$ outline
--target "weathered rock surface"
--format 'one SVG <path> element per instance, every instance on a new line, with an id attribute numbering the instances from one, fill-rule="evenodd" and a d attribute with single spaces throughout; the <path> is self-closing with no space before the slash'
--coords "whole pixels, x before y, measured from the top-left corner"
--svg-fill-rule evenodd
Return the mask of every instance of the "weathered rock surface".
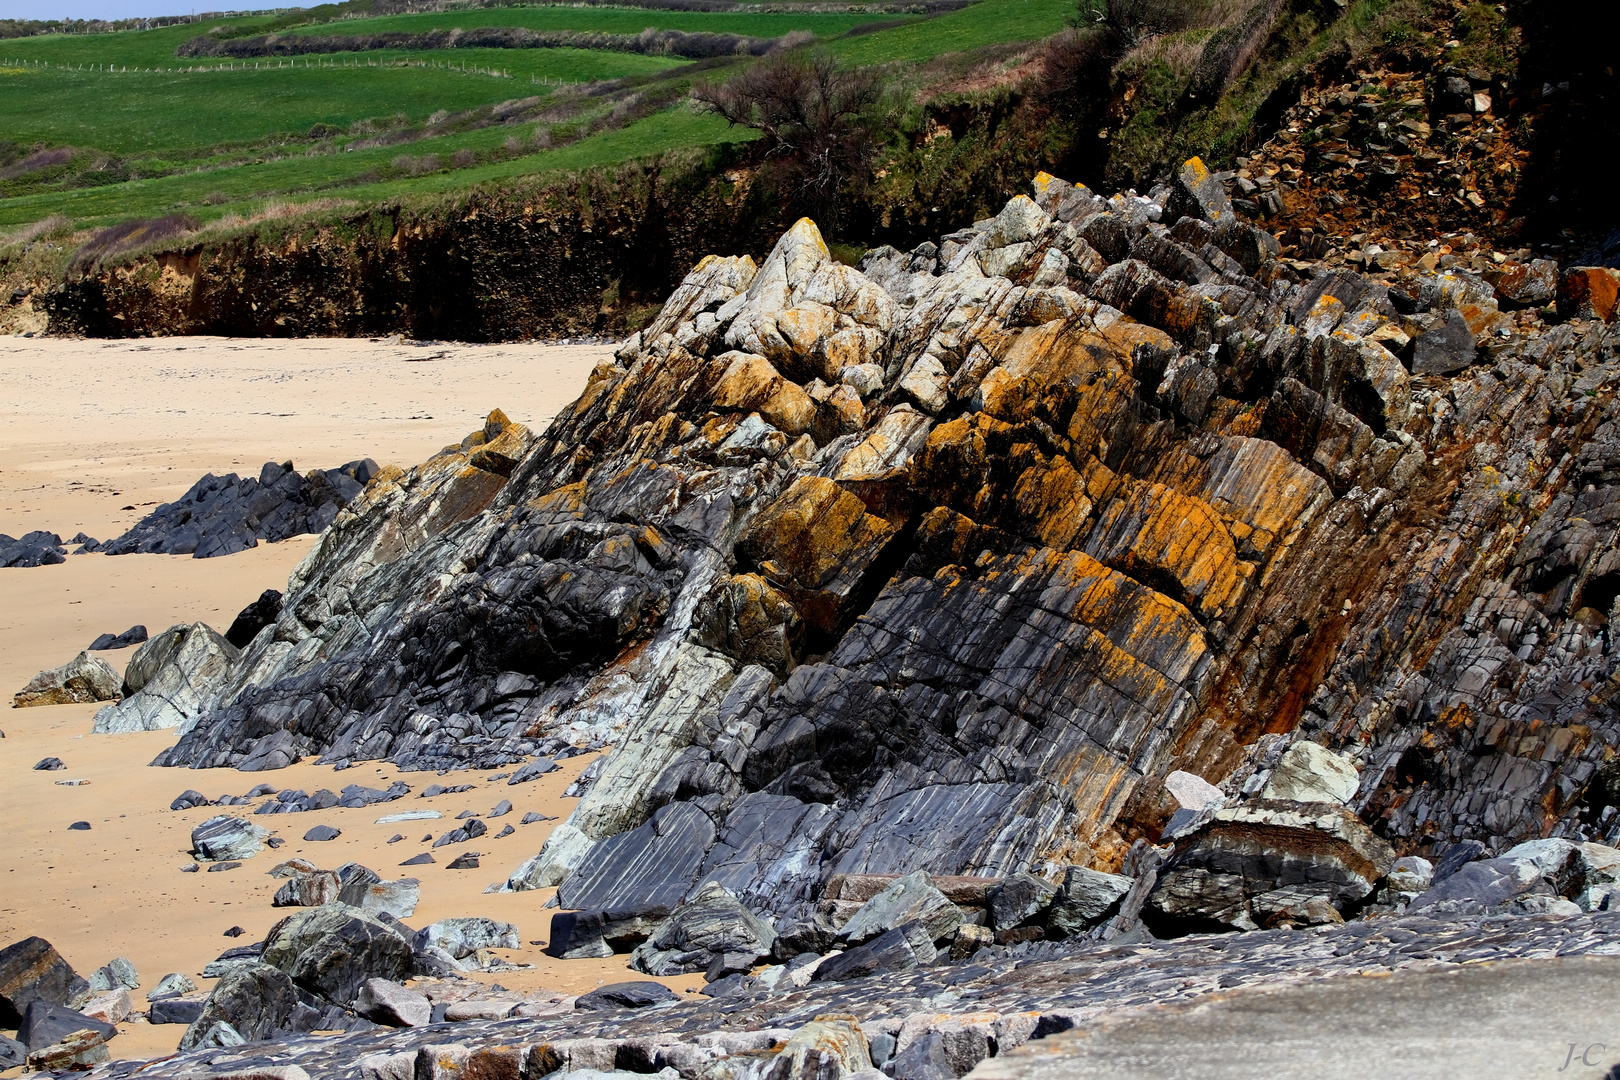
<path id="1" fill-rule="evenodd" d="M 931 1060 L 956 1076 L 989 1057 L 992 1063 L 1021 1046 L 1076 1027 L 1102 1026 L 1142 1012 L 1144 1006 L 1199 1006 L 1190 1015 L 1203 1015 L 1247 989 L 1311 992 L 1333 976 L 1505 972 L 1524 965 L 1477 962 L 1556 956 L 1543 975 L 1555 983 L 1566 961 L 1612 966 L 1620 913 L 1601 913 L 1562 919 L 1514 916 L 1435 918 L 1412 916 L 1360 921 L 1311 930 L 1262 930 L 1241 935 L 1123 943 L 1048 942 L 984 949 L 972 964 L 925 966 L 872 978 L 780 984 L 776 993 L 760 987 L 737 996 L 672 1002 L 673 995 L 654 983 L 601 989 L 605 997 L 660 1004 L 660 1008 L 590 1007 L 547 1016 L 461 1021 L 453 1030 L 459 1061 L 518 1075 L 519 1062 L 527 1062 L 529 1076 L 577 1068 L 623 1069 L 646 1077 L 668 1067 L 685 1080 L 735 1080 L 734 1066 L 758 1062 L 756 1076 L 777 1065 L 789 1044 L 811 1042 L 812 1025 L 849 1025 L 850 1038 L 823 1042 L 820 1050 L 848 1047 L 851 1064 L 860 1064 L 852 1032 L 858 1030 L 871 1060 L 889 1060 L 922 1044 L 913 1057 Z M 322 1080 L 355 1080 L 415 1076 L 415 1063 L 447 1043 L 445 1028 L 429 1027 L 369 1031 L 315 1039 L 290 1037 L 274 1045 L 191 1052 L 151 1064 L 113 1063 L 92 1074 L 91 1080 L 138 1075 L 158 1080 L 264 1066 L 267 1054 L 281 1067 L 295 1066 Z M 1382 996 L 1393 980 L 1361 977 L 1352 981 Z M 1580 983 L 1584 994 L 1613 981 L 1606 967 L 1601 976 Z M 1592 997 L 1594 1010 L 1608 1001 Z"/>
<path id="2" fill-rule="evenodd" d="M 379 1024 L 398 1027 L 412 1027 L 426 1025 L 431 1021 L 432 1005 L 428 997 L 386 979 L 371 978 L 362 983 L 355 1002 L 355 1011 L 360 1015 Z"/>
<path id="3" fill-rule="evenodd" d="M 396 925 L 345 904 L 329 904 L 290 916 L 274 926 L 266 936 L 261 962 L 286 973 L 299 986 L 343 1007 L 354 1001 L 362 984 L 371 977 L 399 982 L 415 972 L 412 944 Z"/>
<path id="4" fill-rule="evenodd" d="M 206 710 L 211 699 L 206 689 L 222 680 L 241 655 L 238 650 L 204 623 L 174 625 L 140 647 L 127 665 L 122 687 L 123 700 L 97 712 L 92 725 L 93 732 L 110 733 L 186 727 Z"/>
<path id="5" fill-rule="evenodd" d="M 198 1015 L 181 1038 L 179 1045 L 182 1052 L 206 1045 L 220 1024 L 227 1025 L 239 1040 L 263 1040 L 288 1027 L 301 1003 L 292 979 L 285 973 L 265 963 L 248 963 L 225 974 L 214 987 Z"/>
<path id="6" fill-rule="evenodd" d="M 368 458 L 329 470 L 314 470 L 301 477 L 289 463 L 266 462 L 257 478 L 204 475 L 180 499 L 156 508 L 126 533 L 99 546 L 99 550 L 108 554 L 146 553 L 189 554 L 198 559 L 226 555 L 254 547 L 261 541 L 276 542 L 299 534 L 323 531 L 347 503 L 359 495 L 367 483 L 382 470 Z"/>
<path id="7" fill-rule="evenodd" d="M 407 474 L 385 470 L 343 511 L 290 582 L 281 613 L 211 692 L 215 703 L 159 762 L 200 767 L 387 758 L 412 769 L 497 764 L 612 744 L 539 854 L 507 875 L 510 888 L 559 887 L 565 910 L 666 915 L 711 880 L 784 927 L 807 920 L 836 874 L 1009 875 L 1122 870 L 1135 841 L 1158 842 L 1179 805 L 1165 782 L 1176 771 L 1202 778 L 1234 800 L 1261 792 L 1287 747 L 1308 740 L 1345 757 L 1363 778 L 1347 806 L 1403 854 L 1430 855 L 1466 836 L 1498 852 L 1547 834 L 1582 842 L 1620 839 L 1620 713 L 1609 618 L 1620 590 L 1620 437 L 1616 341 L 1590 318 L 1550 325 L 1536 308 L 1502 311 L 1492 285 L 1463 269 L 1368 275 L 1283 262 L 1273 238 L 1231 217 L 1191 163 L 1175 194 L 1108 199 L 1048 181 L 986 222 L 909 253 L 875 250 L 860 271 L 834 263 L 810 222 L 799 222 L 763 262 L 708 259 L 540 438 L 496 416 L 469 440 Z M 1367 873 L 1244 890 L 1233 919 L 1300 923 L 1352 909 Z"/>
<path id="8" fill-rule="evenodd" d="M 1349 761 L 1313 742 L 1303 741 L 1289 748 L 1277 764 L 1261 793 L 1261 798 L 1302 802 L 1334 802 L 1346 804 L 1353 800 L 1359 784 L 1359 773 Z"/>
<path id="9" fill-rule="evenodd" d="M 115 671 L 100 658 L 81 651 L 74 659 L 59 667 L 42 671 L 35 675 L 22 690 L 14 695 L 13 706 L 17 708 L 37 706 L 115 701 L 121 696 L 121 681 Z"/>

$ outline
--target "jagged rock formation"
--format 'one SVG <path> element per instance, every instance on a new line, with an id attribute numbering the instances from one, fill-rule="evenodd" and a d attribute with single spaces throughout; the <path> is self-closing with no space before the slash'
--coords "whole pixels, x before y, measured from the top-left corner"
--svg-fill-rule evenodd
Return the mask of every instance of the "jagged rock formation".
<path id="1" fill-rule="evenodd" d="M 1281 261 L 1275 238 L 1238 220 L 1209 172 L 1194 162 L 1159 200 L 1097 194 L 1045 176 L 994 218 L 904 253 L 878 248 L 856 269 L 833 262 L 811 222 L 796 224 L 758 268 L 748 257 L 704 259 L 649 326 L 593 375 L 582 397 L 539 438 L 501 418 L 410 474 L 385 471 L 340 516 L 292 580 L 281 615 L 251 643 L 204 714 L 160 764 L 257 767 L 315 754 L 329 761 L 389 758 L 416 769 L 504 763 L 564 745 L 614 745 L 575 812 L 508 884 L 518 889 L 560 884 L 564 908 L 670 910 L 712 881 L 757 913 L 803 918 L 835 873 L 1008 875 L 1075 865 L 1118 870 L 1132 840 L 1157 837 L 1178 804 L 1164 780 L 1182 770 L 1236 795 L 1261 792 L 1285 749 L 1304 736 L 1335 750 L 1361 773 L 1349 806 L 1400 852 L 1426 852 L 1467 835 L 1499 849 L 1544 834 L 1614 838 L 1620 831 L 1610 613 L 1620 593 L 1614 339 L 1599 321 L 1550 324 L 1468 272 L 1363 275 Z"/>

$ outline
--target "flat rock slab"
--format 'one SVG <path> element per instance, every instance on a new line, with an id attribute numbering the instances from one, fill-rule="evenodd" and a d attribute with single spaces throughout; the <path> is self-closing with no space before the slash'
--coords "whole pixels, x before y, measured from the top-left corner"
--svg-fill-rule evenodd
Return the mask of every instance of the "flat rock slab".
<path id="1" fill-rule="evenodd" d="M 1438 1080 L 1466 1076 L 1603 1076 L 1620 1058 L 1609 1019 L 1620 1012 L 1620 956 L 1585 956 L 1540 960 L 1519 960 L 1438 970 L 1407 970 L 1382 979 L 1353 975 L 1275 989 L 1257 988 L 1208 996 L 1055 1035 L 983 1062 L 968 1075 L 977 1080 L 1066 1080 L 1173 1077 L 1206 1080 L 1246 1080 L 1260 1075 L 1275 1080 L 1363 1080 L 1372 1074 L 1388 1080 Z"/>

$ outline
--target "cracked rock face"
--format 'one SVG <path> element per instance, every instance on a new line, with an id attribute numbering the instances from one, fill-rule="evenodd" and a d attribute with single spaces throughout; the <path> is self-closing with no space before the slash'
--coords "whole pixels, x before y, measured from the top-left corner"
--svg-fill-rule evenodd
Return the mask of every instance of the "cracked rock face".
<path id="1" fill-rule="evenodd" d="M 1604 765 L 1620 737 L 1610 625 L 1620 591 L 1620 463 L 1615 344 L 1604 325 L 1499 311 L 1492 285 L 1463 271 L 1394 280 L 1279 261 L 1276 240 L 1236 219 L 1191 164 L 1172 196 L 1104 198 L 1047 176 L 994 219 L 906 253 L 877 248 L 857 270 L 833 262 L 812 223 L 799 222 L 765 259 L 708 258 L 542 436 L 500 417 L 410 473 L 385 469 L 343 510 L 290 582 L 281 612 L 210 692 L 213 703 L 159 764 L 269 768 L 306 756 L 442 769 L 611 744 L 574 813 L 508 881 L 514 889 L 561 885 L 565 908 L 666 913 L 714 881 L 754 912 L 806 919 L 833 874 L 1054 874 L 1068 864 L 1115 872 L 1135 839 L 1156 840 L 1180 804 L 1166 778 L 1190 773 L 1231 796 L 1260 793 L 1290 746 L 1306 738 L 1345 759 L 1335 795 L 1400 852 L 1423 854 L 1466 835 L 1500 850 L 1543 834 L 1612 841 L 1620 832 L 1620 770 Z M 1437 370 L 1411 344 L 1458 314 L 1487 335 Z M 1291 894 L 1260 922 L 1328 917 Z"/>

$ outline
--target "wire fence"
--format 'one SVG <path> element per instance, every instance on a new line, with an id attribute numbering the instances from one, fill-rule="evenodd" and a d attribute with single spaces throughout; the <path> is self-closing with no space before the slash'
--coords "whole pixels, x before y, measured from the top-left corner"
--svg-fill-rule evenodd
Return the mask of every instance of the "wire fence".
<path id="1" fill-rule="evenodd" d="M 102 74 L 157 74 L 164 75 L 227 72 L 255 72 L 292 69 L 351 70 L 389 68 L 428 68 L 459 74 L 505 79 L 514 78 L 510 71 L 462 63 L 407 58 L 379 59 L 320 57 L 295 57 L 248 61 L 233 61 L 215 64 L 161 67 L 96 63 L 77 64 L 17 59 L 0 59 L 0 67 L 46 69 Z M 573 81 L 531 76 L 531 82 L 537 85 L 573 85 Z"/>

